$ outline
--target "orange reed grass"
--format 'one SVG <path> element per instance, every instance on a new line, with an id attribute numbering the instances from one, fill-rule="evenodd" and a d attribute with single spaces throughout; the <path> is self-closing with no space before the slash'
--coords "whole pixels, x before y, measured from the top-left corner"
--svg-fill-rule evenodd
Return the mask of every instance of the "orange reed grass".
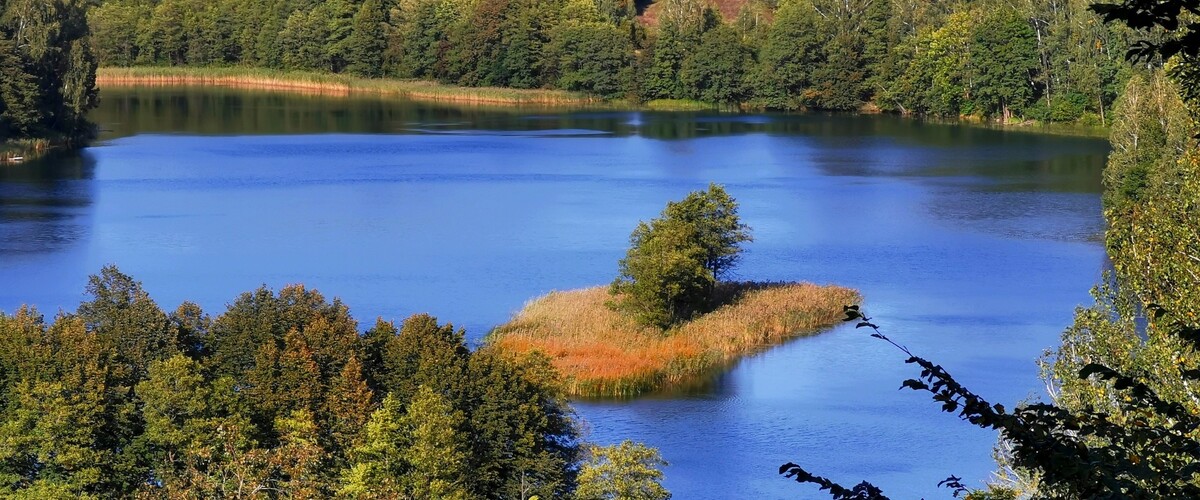
<path id="1" fill-rule="evenodd" d="M 734 298 L 718 309 L 665 332 L 637 325 L 629 318 L 606 307 L 611 297 L 606 286 L 552 293 L 531 301 L 507 323 L 495 329 L 488 338 L 492 346 L 517 356 L 539 351 L 549 356 L 555 366 L 564 376 L 567 392 L 573 396 L 594 397 L 626 397 L 694 381 L 743 356 L 761 351 L 795 337 L 813 334 L 840 321 L 843 305 L 859 302 L 857 291 L 832 285 L 822 286 L 806 283 L 739 283 L 724 285 L 726 294 Z"/>

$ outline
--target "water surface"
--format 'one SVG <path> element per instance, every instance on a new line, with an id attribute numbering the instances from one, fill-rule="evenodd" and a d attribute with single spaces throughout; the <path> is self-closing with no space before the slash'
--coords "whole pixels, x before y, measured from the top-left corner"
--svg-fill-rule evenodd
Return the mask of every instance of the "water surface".
<path id="1" fill-rule="evenodd" d="M 345 300 L 362 324 L 427 312 L 466 328 L 476 341 L 535 295 L 610 282 L 636 221 L 656 216 L 666 202 L 718 181 L 740 201 L 742 218 L 755 230 L 736 278 L 836 283 L 861 289 L 867 310 L 890 336 L 946 368 L 979 394 L 1007 405 L 1042 392 L 1033 359 L 1052 346 L 1104 266 L 1098 181 L 1108 146 L 1101 140 L 921 123 L 888 116 L 758 115 L 462 109 L 361 98 L 338 99 L 222 89 L 106 89 L 93 118 L 105 129 L 102 142 L 80 154 L 0 169 L 0 311 L 35 303 L 45 314 L 77 306 L 88 275 L 110 262 L 139 279 L 165 310 L 191 299 L 215 315 L 241 291 L 300 282 Z M 964 425 L 921 395 L 896 388 L 914 373 L 895 349 L 851 328 L 795 341 L 743 361 L 699 390 L 622 402 L 577 402 L 592 440 L 607 443 L 632 438 L 658 447 L 669 462 L 665 482 L 678 498 L 821 498 L 815 488 L 791 484 L 775 474 L 779 463 L 794 461 L 848 485 L 868 478 L 895 498 L 948 497 L 935 483 L 953 473 L 975 486 L 990 475 L 993 434 Z"/>

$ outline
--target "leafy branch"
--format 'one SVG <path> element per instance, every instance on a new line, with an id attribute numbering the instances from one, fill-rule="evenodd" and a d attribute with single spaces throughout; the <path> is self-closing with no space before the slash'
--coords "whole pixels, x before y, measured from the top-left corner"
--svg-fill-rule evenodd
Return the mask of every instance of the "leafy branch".
<path id="1" fill-rule="evenodd" d="M 886 336 L 873 321 L 857 305 L 844 307 L 845 321 L 857 321 L 856 328 L 872 328 L 872 337 L 888 342 L 909 357 L 904 362 L 921 367 L 919 377 L 903 381 L 901 388 L 929 392 L 944 412 L 952 413 L 978 427 L 1000 431 L 1002 438 L 1012 444 L 1013 466 L 1039 473 L 1045 495 L 1084 498 L 1200 498 L 1195 479 L 1200 470 L 1200 444 L 1190 434 L 1200 426 L 1200 419 L 1178 403 L 1163 400 L 1145 382 L 1098 364 L 1089 364 L 1080 369 L 1079 376 L 1109 383 L 1124 395 L 1121 405 L 1124 421 L 1115 421 L 1111 415 L 1089 409 L 1073 412 L 1051 404 L 1029 404 L 1010 412 L 999 404 L 992 404 L 962 385 L 944 368 L 912 353 L 909 349 Z M 852 488 L 846 488 L 823 477 L 812 474 L 795 464 L 789 463 L 780 468 L 780 473 L 798 482 L 816 484 L 838 499 L 886 498 L 878 488 L 865 481 Z M 937 485 L 953 489 L 955 497 L 969 492 L 958 477 L 951 476 Z"/>

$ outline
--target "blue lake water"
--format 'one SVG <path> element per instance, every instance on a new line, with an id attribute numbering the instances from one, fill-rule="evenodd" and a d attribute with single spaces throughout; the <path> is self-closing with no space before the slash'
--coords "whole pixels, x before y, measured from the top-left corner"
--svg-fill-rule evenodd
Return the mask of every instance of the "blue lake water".
<path id="1" fill-rule="evenodd" d="M 105 89 L 93 118 L 104 129 L 102 141 L 82 153 L 0 169 L 0 311 L 34 303 L 46 314 L 79 305 L 87 276 L 111 262 L 138 279 L 165 310 L 191 299 L 214 315 L 242 291 L 299 282 L 344 300 L 362 324 L 426 311 L 463 327 L 475 341 L 537 294 L 610 282 L 636 221 L 656 216 L 666 202 L 717 181 L 740 201 L 743 220 L 753 228 L 737 278 L 839 283 L 863 291 L 866 311 L 897 341 L 941 364 L 975 392 L 1007 406 L 1043 393 L 1034 360 L 1056 340 L 1106 265 L 1101 241 L 1100 175 L 1108 148 L 1104 140 L 920 123 L 891 116 L 666 114 L 629 112 L 461 109 L 367 98 L 330 98 L 220 89 Z M 659 448 L 670 463 L 664 483 L 679 499 L 822 498 L 814 487 L 792 484 L 775 473 L 780 464 L 792 460 L 849 486 L 867 478 L 895 498 L 949 498 L 935 483 L 953 473 L 975 487 L 990 475 L 995 436 L 939 411 L 926 395 L 896 389 L 916 372 L 894 348 L 851 328 L 841 327 L 744 360 L 706 386 L 690 393 L 617 402 L 575 402 L 592 441 L 607 443 L 633 438 Z"/>

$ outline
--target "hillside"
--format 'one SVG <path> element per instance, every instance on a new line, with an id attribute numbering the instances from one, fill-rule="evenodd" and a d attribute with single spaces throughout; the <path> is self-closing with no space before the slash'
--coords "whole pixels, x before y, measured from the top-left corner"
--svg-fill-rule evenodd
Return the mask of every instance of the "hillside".
<path id="1" fill-rule="evenodd" d="M 707 0 L 709 4 L 718 11 L 726 22 L 730 22 L 735 19 L 742 8 L 749 3 L 749 0 Z M 650 3 L 645 8 L 639 8 L 639 14 L 638 18 L 645 24 L 649 26 L 657 26 L 659 15 L 662 9 L 663 2 L 659 1 Z"/>

